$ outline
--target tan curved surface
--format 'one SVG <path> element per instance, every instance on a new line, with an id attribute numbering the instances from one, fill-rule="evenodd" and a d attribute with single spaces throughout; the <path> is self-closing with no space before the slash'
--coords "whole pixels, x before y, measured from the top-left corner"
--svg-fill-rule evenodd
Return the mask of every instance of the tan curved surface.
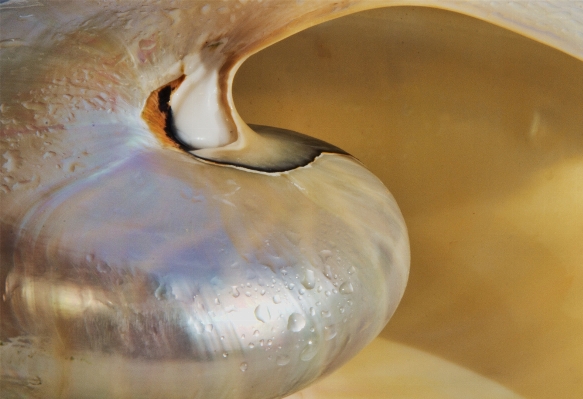
<path id="1" fill-rule="evenodd" d="M 573 398 L 583 397 L 583 111 L 583 62 L 541 44 L 477 20 L 441 10 L 399 7 L 366 12 L 333 21 L 296 35 L 252 57 L 241 68 L 235 80 L 234 93 L 237 108 L 245 121 L 292 129 L 321 138 L 350 151 L 383 180 L 397 198 L 409 227 L 412 250 L 411 278 L 402 303 L 390 324 L 373 344 L 341 370 L 293 398 L 383 398 L 490 397 Z"/>

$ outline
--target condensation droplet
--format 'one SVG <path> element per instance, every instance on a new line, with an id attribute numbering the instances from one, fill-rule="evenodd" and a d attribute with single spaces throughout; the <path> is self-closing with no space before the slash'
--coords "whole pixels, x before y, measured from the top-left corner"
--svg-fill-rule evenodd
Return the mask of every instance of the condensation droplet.
<path id="1" fill-rule="evenodd" d="M 274 297 L 273 295 L 273 301 L 276 305 L 277 304 L 281 303 L 281 297 L 279 295 L 275 295 Z"/>
<path id="2" fill-rule="evenodd" d="M 300 359 L 303 361 L 308 361 L 314 358 L 316 355 L 318 351 L 317 344 L 317 342 L 313 340 L 309 340 L 308 343 L 303 349 L 300 355 Z"/>
<path id="3" fill-rule="evenodd" d="M 249 345 L 248 345 L 250 349 L 252 349 L 256 346 L 255 345 L 254 343 L 249 343 Z"/>
<path id="4" fill-rule="evenodd" d="M 205 331 L 210 332 L 212 332 L 214 327 L 212 324 L 207 324 L 205 327 Z"/>
<path id="5" fill-rule="evenodd" d="M 287 327 L 289 331 L 297 332 L 301 331 L 305 326 L 306 324 L 306 320 L 304 316 L 299 313 L 292 313 L 289 318 Z"/>
<path id="6" fill-rule="evenodd" d="M 243 362 L 242 364 L 241 362 L 240 369 L 243 373 L 244 372 L 247 370 L 248 366 L 249 365 L 245 362 Z"/>
<path id="7" fill-rule="evenodd" d="M 341 294 L 348 294 L 353 293 L 354 290 L 352 285 L 350 282 L 346 282 L 341 285 L 339 290 Z"/>
<path id="8" fill-rule="evenodd" d="M 198 334 L 202 334 L 204 332 L 205 328 L 203 324 L 199 321 L 195 321 L 193 324 L 193 326 L 195 330 Z"/>
<path id="9" fill-rule="evenodd" d="M 322 310 L 324 311 L 321 311 L 321 315 L 326 318 L 332 317 L 331 316 L 331 312 L 326 310 Z"/>
<path id="10" fill-rule="evenodd" d="M 336 337 L 337 333 L 336 326 L 334 325 L 329 325 L 331 326 L 326 326 L 324 329 L 324 338 L 327 342 L 328 341 Z"/>
<path id="11" fill-rule="evenodd" d="M 39 376 L 35 376 L 37 377 L 27 379 L 27 381 L 26 381 L 28 385 L 37 386 L 42 384 L 42 381 L 40 377 Z"/>
<path id="12" fill-rule="evenodd" d="M 320 251 L 319 255 L 323 263 L 324 263 L 331 257 L 332 253 L 330 250 L 324 250 Z"/>
<path id="13" fill-rule="evenodd" d="M 302 278 L 302 283 L 306 289 L 313 289 L 315 286 L 315 274 L 313 270 L 309 269 L 308 268 L 305 272 L 303 280 Z"/>
<path id="14" fill-rule="evenodd" d="M 111 269 L 109 265 L 105 262 L 101 261 L 98 261 L 97 264 L 96 269 L 101 273 L 106 273 L 110 271 Z"/>
<path id="15" fill-rule="evenodd" d="M 290 361 L 290 357 L 287 355 L 279 355 L 278 357 L 277 355 L 276 361 L 277 365 L 282 366 L 288 365 Z"/>
<path id="16" fill-rule="evenodd" d="M 232 296 L 236 298 L 239 297 L 240 294 L 237 287 L 235 286 L 232 287 L 232 293 L 231 291 Z"/>
<path id="17" fill-rule="evenodd" d="M 24 40 L 12 38 L 13 39 L 9 39 L 1 40 L 0 43 L 0 48 L 10 48 L 19 47 L 25 45 L 26 43 Z"/>
<path id="18" fill-rule="evenodd" d="M 271 319 L 271 315 L 268 306 L 264 304 L 261 304 L 256 307 L 254 312 L 257 319 L 262 322 L 266 323 Z"/>
<path id="19" fill-rule="evenodd" d="M 356 271 L 355 267 L 351 265 L 348 269 L 347 271 L 349 275 L 351 275 L 355 273 Z"/>

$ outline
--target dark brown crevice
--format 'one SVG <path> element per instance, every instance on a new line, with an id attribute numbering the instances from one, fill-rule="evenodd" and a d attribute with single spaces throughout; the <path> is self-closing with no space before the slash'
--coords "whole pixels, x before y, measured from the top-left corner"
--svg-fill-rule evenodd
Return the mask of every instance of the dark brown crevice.
<path id="1" fill-rule="evenodd" d="M 332 153 L 344 155 L 350 155 L 339 148 L 315 138 L 285 129 L 256 125 L 249 125 L 262 143 L 256 146 L 253 150 L 249 148 L 238 152 L 233 157 L 233 153 L 217 153 L 213 156 L 204 155 L 196 153 L 196 149 L 182 142 L 177 135 L 170 103 L 171 95 L 185 79 L 185 75 L 153 91 L 147 99 L 142 115 L 154 135 L 164 146 L 182 151 L 200 160 L 217 165 L 231 166 L 268 173 L 276 173 L 288 171 L 308 165 L 323 153 Z M 220 79 L 222 92 L 221 101 L 227 103 L 225 79 Z M 221 68 L 221 74 L 227 73 L 229 68 Z M 249 156 L 252 150 L 254 154 Z"/>
<path id="2" fill-rule="evenodd" d="M 171 95 L 180 85 L 185 80 L 185 75 L 182 76 L 152 92 L 146 101 L 144 109 L 141 116 L 145 120 L 153 134 L 158 138 L 163 145 L 182 150 L 187 152 L 192 150 L 178 139 L 174 125 L 172 111 L 169 103 Z"/>

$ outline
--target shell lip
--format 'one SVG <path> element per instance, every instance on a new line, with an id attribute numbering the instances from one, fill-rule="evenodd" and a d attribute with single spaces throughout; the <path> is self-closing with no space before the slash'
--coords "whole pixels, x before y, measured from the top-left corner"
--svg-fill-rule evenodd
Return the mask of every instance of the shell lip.
<path id="1" fill-rule="evenodd" d="M 324 153 L 352 156 L 338 147 L 316 138 L 287 129 L 261 125 L 250 124 L 248 125 L 257 135 L 252 147 L 236 151 L 220 148 L 209 150 L 197 150 L 189 151 L 190 154 L 199 159 L 220 165 L 230 166 L 267 173 L 281 173 L 309 165 Z"/>

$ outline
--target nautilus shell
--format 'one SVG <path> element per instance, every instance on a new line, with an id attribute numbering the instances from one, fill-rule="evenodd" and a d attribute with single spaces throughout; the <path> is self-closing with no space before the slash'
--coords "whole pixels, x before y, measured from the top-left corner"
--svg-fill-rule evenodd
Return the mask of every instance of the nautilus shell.
<path id="1" fill-rule="evenodd" d="M 383 183 L 356 158 L 334 144 L 286 129 L 285 123 L 246 124 L 237 112 L 231 87 L 239 66 L 252 54 L 303 29 L 328 20 L 380 6 L 415 4 L 437 6 L 432 2 L 354 1 L 267 1 L 60 2 L 56 3 L 10 0 L 0 4 L 1 118 L 1 287 L 1 397 L 68 398 L 277 398 L 292 394 L 343 365 L 381 332 L 402 299 L 409 274 L 409 238 L 399 207 Z M 488 3 L 439 2 L 439 7 L 478 17 L 533 38 L 582 59 L 582 8 L 575 5 Z M 539 113 L 534 136 L 549 118 Z"/>

